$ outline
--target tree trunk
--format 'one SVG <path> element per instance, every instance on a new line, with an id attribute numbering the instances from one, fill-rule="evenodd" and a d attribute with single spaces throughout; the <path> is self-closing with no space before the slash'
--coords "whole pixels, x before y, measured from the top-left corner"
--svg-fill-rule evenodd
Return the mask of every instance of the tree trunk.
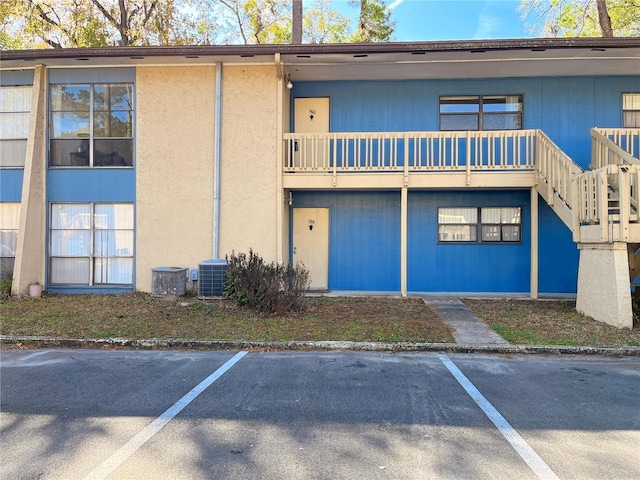
<path id="1" fill-rule="evenodd" d="M 293 0 L 292 11 L 292 44 L 302 44 L 302 38 L 303 30 L 302 26 L 303 20 L 303 5 L 302 0 Z"/>
<path id="2" fill-rule="evenodd" d="M 599 22 L 603 37 L 614 37 L 613 32 L 611 24 L 611 19 L 607 7 L 605 0 L 596 0 L 597 9 Z"/>

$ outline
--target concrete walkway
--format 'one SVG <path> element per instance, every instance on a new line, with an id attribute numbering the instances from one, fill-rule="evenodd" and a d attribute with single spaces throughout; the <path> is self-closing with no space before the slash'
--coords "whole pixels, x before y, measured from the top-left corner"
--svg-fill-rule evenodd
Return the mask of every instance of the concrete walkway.
<path id="1" fill-rule="evenodd" d="M 457 344 L 468 345 L 511 345 L 505 340 L 488 326 L 484 321 L 473 313 L 463 302 L 456 298 L 449 298 L 426 296 L 422 296 L 423 302 L 446 323 L 454 329 L 453 334 Z"/>

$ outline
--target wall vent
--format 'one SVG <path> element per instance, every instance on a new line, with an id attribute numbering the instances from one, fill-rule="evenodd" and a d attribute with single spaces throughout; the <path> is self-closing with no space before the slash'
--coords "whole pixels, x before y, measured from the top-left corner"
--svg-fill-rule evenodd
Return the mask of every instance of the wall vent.
<path id="1" fill-rule="evenodd" d="M 199 264 L 198 275 L 198 295 L 200 299 L 215 298 L 221 298 L 224 294 L 224 287 L 227 277 L 227 273 L 228 265 L 226 260 L 220 259 L 213 259 L 204 261 Z"/>

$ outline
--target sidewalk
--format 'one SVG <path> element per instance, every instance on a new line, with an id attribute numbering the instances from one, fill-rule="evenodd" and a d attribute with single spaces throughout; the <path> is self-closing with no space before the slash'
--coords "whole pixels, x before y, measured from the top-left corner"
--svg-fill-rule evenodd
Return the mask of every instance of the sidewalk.
<path id="1" fill-rule="evenodd" d="M 456 298 L 446 297 L 441 297 L 423 296 L 421 297 L 428 307 L 436 313 L 443 321 L 454 329 L 453 334 L 457 344 L 468 345 L 511 345 L 505 340 L 488 326 L 482 319 L 477 316 L 460 300 Z"/>

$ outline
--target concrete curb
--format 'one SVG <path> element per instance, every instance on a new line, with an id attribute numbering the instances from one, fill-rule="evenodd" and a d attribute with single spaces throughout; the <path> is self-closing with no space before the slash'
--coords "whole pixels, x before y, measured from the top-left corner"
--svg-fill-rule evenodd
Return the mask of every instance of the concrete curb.
<path id="1" fill-rule="evenodd" d="M 215 340 L 159 339 L 128 339 L 120 338 L 98 339 L 82 339 L 29 336 L 12 336 L 0 335 L 0 346 L 22 346 L 34 348 L 52 347 L 63 348 L 97 348 L 101 349 L 120 348 L 157 350 L 166 349 L 221 350 L 258 350 L 273 351 L 336 350 L 406 352 L 488 353 L 509 354 L 564 354 L 618 356 L 640 356 L 640 347 L 597 347 L 518 345 L 423 343 L 340 342 L 334 341 L 302 341 L 280 342 L 234 340 Z"/>

